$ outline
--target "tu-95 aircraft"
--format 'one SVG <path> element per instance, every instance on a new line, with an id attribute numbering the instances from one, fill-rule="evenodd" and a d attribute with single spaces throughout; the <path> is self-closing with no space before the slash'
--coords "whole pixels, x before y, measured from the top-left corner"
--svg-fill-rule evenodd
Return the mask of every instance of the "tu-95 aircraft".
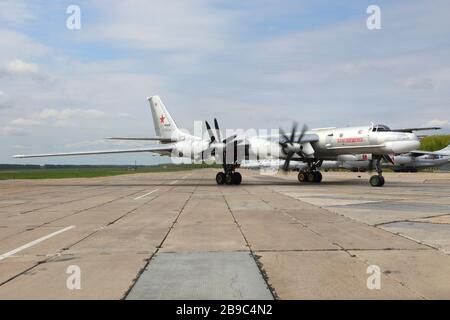
<path id="1" fill-rule="evenodd" d="M 323 128 L 308 130 L 305 125 L 299 133 L 295 122 L 289 136 L 281 128 L 279 134 L 264 136 L 233 135 L 223 138 L 216 118 L 213 128 L 205 121 L 209 139 L 205 139 L 181 131 L 161 100 L 157 95 L 148 98 L 153 118 L 156 136 L 149 138 L 110 138 L 108 139 L 129 140 L 158 141 L 158 145 L 136 149 L 92 151 L 26 155 L 15 155 L 14 158 L 25 158 L 86 155 L 125 153 L 150 152 L 173 157 L 187 157 L 197 161 L 213 160 L 223 165 L 223 172 L 216 173 L 216 184 L 241 184 L 242 176 L 236 170 L 243 161 L 255 159 L 284 159 L 283 170 L 288 171 L 291 161 L 300 161 L 307 164 L 306 168 L 299 171 L 298 178 L 299 182 L 322 182 L 322 175 L 319 170 L 324 160 L 335 160 L 338 155 L 347 154 L 371 154 L 370 166 L 375 165 L 377 173 L 370 178 L 370 185 L 378 187 L 383 186 L 385 182 L 382 172 L 381 160 L 392 162 L 389 155 L 405 153 L 417 149 L 420 143 L 414 131 L 421 130 L 438 129 L 440 128 L 413 128 L 392 130 L 384 125 L 375 125 L 355 127 L 334 128 Z"/>

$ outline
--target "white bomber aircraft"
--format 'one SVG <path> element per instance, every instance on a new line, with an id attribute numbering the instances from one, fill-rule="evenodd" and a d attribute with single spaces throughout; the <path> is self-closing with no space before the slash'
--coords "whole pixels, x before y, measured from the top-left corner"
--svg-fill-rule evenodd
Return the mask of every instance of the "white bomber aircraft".
<path id="1" fill-rule="evenodd" d="M 419 150 L 401 154 L 389 156 L 393 162 L 382 161 L 382 168 L 390 168 L 397 172 L 416 172 L 422 169 L 439 167 L 450 163 L 450 145 L 441 150 L 433 152 L 423 151 Z M 335 160 L 326 160 L 321 164 L 321 169 L 345 169 L 353 171 L 362 171 L 371 170 L 370 166 L 371 154 L 350 154 L 346 155 L 338 155 Z M 278 159 L 274 160 L 248 161 L 241 164 L 241 167 L 252 169 L 259 169 L 271 172 L 283 167 L 284 163 Z M 291 162 L 288 170 L 297 171 L 303 170 L 307 168 L 307 164 L 302 162 Z"/>
<path id="2" fill-rule="evenodd" d="M 319 170 L 324 160 L 335 160 L 337 155 L 348 154 L 372 154 L 371 166 L 374 162 L 378 173 L 370 178 L 370 185 L 375 186 L 383 186 L 385 181 L 382 175 L 381 160 L 391 161 L 388 154 L 400 154 L 417 149 L 419 145 L 419 139 L 412 131 L 439 128 L 417 128 L 393 130 L 383 125 L 375 125 L 356 127 L 332 128 L 325 128 L 309 130 L 305 126 L 301 132 L 297 133 L 295 123 L 289 137 L 280 129 L 281 135 L 271 136 L 242 136 L 234 135 L 222 138 L 217 120 L 214 118 L 214 129 L 205 121 L 210 139 L 205 139 L 182 132 L 178 127 L 161 100 L 157 95 L 148 98 L 152 113 L 156 136 L 151 138 L 111 138 L 109 139 L 128 140 L 159 141 L 161 144 L 139 149 L 112 150 L 60 153 L 25 155 L 15 155 L 14 158 L 24 158 L 66 156 L 148 152 L 175 157 L 189 157 L 195 160 L 208 160 L 213 159 L 222 164 L 224 171 L 216 174 L 216 182 L 220 184 L 241 184 L 242 176 L 236 170 L 243 161 L 250 159 L 284 159 L 283 170 L 289 170 L 290 161 L 302 161 L 308 166 L 299 172 L 298 176 L 299 182 L 321 182 L 322 176 Z"/>

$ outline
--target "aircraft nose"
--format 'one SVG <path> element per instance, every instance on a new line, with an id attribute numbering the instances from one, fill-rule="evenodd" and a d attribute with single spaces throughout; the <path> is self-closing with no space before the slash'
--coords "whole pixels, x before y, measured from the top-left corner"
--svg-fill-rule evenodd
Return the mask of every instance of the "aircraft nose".
<path id="1" fill-rule="evenodd" d="M 420 142 L 419 138 L 418 137 L 415 133 L 411 133 L 410 135 L 410 139 L 415 146 L 415 149 L 418 149 L 419 148 L 421 143 Z"/>

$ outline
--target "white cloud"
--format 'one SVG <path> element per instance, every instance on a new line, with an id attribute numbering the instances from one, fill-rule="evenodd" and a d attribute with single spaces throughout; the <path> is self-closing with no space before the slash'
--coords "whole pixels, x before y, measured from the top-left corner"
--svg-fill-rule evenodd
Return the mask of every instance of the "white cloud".
<path id="1" fill-rule="evenodd" d="M 23 127 L 30 126 L 34 126 L 41 125 L 44 123 L 41 121 L 36 119 L 18 118 L 17 119 L 10 121 L 9 124 L 11 126 Z"/>
<path id="2" fill-rule="evenodd" d="M 106 115 L 103 111 L 92 109 L 71 109 L 69 108 L 60 110 L 48 108 L 36 113 L 35 113 L 25 118 L 23 117 L 15 119 L 9 122 L 4 129 L 5 134 L 19 135 L 18 133 L 24 134 L 26 132 L 24 128 L 32 126 L 47 126 L 49 125 L 57 127 L 63 127 L 72 126 L 77 123 L 84 121 L 94 121 L 106 117 Z"/>
<path id="3" fill-rule="evenodd" d="M 434 84 L 432 79 L 430 78 L 426 78 L 420 77 L 418 78 L 410 78 L 399 80 L 396 81 L 396 84 L 402 87 L 412 90 L 429 90 L 434 88 Z"/>
<path id="4" fill-rule="evenodd" d="M 3 69 L 3 73 L 7 75 L 15 76 L 28 75 L 39 75 L 40 71 L 39 67 L 37 64 L 31 63 L 26 62 L 19 59 L 15 59 L 6 64 Z"/>
<path id="5" fill-rule="evenodd" d="M 439 119 L 434 119 L 429 121 L 424 125 L 427 126 L 436 127 L 440 127 L 444 128 L 446 127 L 450 127 L 450 123 L 449 120 Z"/>
<path id="6" fill-rule="evenodd" d="M 32 39 L 25 34 L 20 32 L 7 29 L 0 28 L 0 46 L 3 50 L 0 50 L 0 62 L 8 61 L 19 58 L 24 59 L 29 59 L 38 57 L 40 58 L 45 57 L 52 52 L 51 47 L 38 42 Z"/>
<path id="7" fill-rule="evenodd" d="M 88 33 L 80 34 L 82 40 L 107 42 L 111 45 L 121 48 L 125 47 L 143 50 L 160 50 L 169 56 L 179 51 L 194 52 L 198 54 L 209 52 L 225 48 L 227 43 L 231 41 L 227 31 L 233 28 L 236 22 L 237 13 L 230 10 L 221 10 L 215 7 L 211 2 L 198 0 L 184 1 L 174 1 L 156 0 L 152 1 L 140 0 L 135 0 L 132 5 L 123 1 L 98 1 L 94 4 L 102 14 L 95 22 Z"/>
<path id="8" fill-rule="evenodd" d="M 0 21 L 16 23 L 21 23 L 35 19 L 34 11 L 25 1 L 19 0 L 2 0 L 0 3 Z"/>
<path id="9" fill-rule="evenodd" d="M 8 62 L 2 66 L 0 66 L 0 78 L 7 77 L 8 81 L 21 79 L 26 80 L 30 80 L 34 81 L 38 83 L 44 83 L 49 78 L 43 73 L 42 73 L 38 64 L 27 62 L 20 59 L 15 59 Z"/>
<path id="10" fill-rule="evenodd" d="M 3 128 L 3 132 L 7 135 L 12 136 L 25 136 L 29 134 L 26 131 L 21 128 L 19 128 L 11 126 L 7 126 Z"/>

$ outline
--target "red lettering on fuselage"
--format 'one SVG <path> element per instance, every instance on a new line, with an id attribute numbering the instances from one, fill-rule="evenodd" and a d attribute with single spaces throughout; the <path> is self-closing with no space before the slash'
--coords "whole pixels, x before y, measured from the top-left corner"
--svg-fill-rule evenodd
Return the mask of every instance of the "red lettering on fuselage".
<path id="1" fill-rule="evenodd" d="M 353 137 L 349 138 L 339 138 L 337 139 L 337 143 L 358 143 L 363 142 L 363 138 L 361 137 Z"/>

